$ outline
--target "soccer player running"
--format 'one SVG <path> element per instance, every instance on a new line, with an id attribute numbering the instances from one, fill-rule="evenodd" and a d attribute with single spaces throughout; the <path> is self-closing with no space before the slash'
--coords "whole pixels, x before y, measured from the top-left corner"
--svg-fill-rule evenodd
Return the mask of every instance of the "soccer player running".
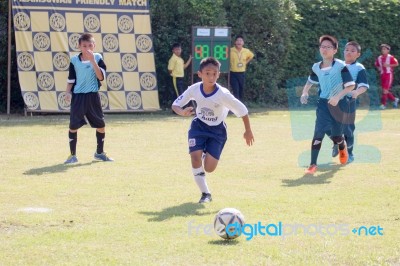
<path id="1" fill-rule="evenodd" d="M 254 141 L 248 114 L 248 110 L 245 105 L 233 96 L 228 89 L 223 87 L 217 83 L 220 73 L 220 62 L 211 56 L 202 60 L 200 63 L 198 74 L 202 81 L 192 85 L 180 96 L 176 99 L 172 105 L 173 111 L 182 116 L 191 116 L 195 114 L 188 133 L 189 152 L 191 157 L 192 171 L 195 181 L 199 188 L 202 194 L 199 203 L 206 203 L 212 201 L 211 193 L 208 187 L 206 180 L 205 172 L 213 172 L 216 168 L 227 138 L 226 125 L 224 121 L 230 109 L 237 117 L 242 117 L 245 129 L 244 135 L 247 145 L 251 146 Z M 197 106 L 195 110 L 191 107 L 182 108 L 191 100 L 196 101 Z"/>
<path id="2" fill-rule="evenodd" d="M 354 161 L 354 157 L 353 152 L 355 123 L 356 109 L 356 100 L 358 96 L 367 91 L 369 84 L 367 78 L 367 74 L 364 66 L 357 61 L 361 54 L 361 47 L 356 41 L 350 41 L 345 46 L 344 56 L 346 65 L 349 70 L 352 77 L 356 84 L 354 89 L 350 93 L 346 95 L 345 100 L 346 102 L 345 117 L 343 125 L 343 133 L 346 141 L 348 154 L 348 159 L 347 163 L 350 163 Z M 332 152 L 332 157 L 336 157 L 339 152 L 338 149 L 338 145 L 334 144 Z"/>
<path id="3" fill-rule="evenodd" d="M 319 38 L 319 48 L 322 59 L 322 61 L 315 63 L 312 67 L 312 71 L 304 88 L 300 100 L 302 104 L 307 104 L 308 93 L 313 84 L 319 84 L 319 97 L 316 110 L 316 119 L 315 123 L 314 134 L 311 145 L 311 162 L 309 167 L 305 170 L 305 174 L 314 174 L 317 170 L 317 161 L 323 138 L 325 134 L 331 132 L 333 142 L 339 146 L 339 159 L 341 164 L 347 164 L 348 156 L 345 139 L 342 135 L 342 125 L 344 113 L 341 110 L 340 106 L 344 107 L 345 103 L 343 99 L 345 95 L 353 90 L 355 83 L 346 65 L 343 61 L 334 58 L 338 48 L 338 41 L 332 36 L 328 35 L 324 35 Z"/>
<path id="4" fill-rule="evenodd" d="M 381 44 L 381 55 L 376 59 L 375 64 L 376 69 L 380 72 L 380 76 L 382 91 L 381 102 L 380 109 L 386 109 L 387 98 L 393 102 L 393 107 L 396 108 L 398 107 L 399 98 L 395 97 L 390 91 L 392 86 L 393 80 L 394 67 L 397 67 L 399 64 L 397 60 L 393 55 L 389 54 L 391 47 L 387 44 Z"/>

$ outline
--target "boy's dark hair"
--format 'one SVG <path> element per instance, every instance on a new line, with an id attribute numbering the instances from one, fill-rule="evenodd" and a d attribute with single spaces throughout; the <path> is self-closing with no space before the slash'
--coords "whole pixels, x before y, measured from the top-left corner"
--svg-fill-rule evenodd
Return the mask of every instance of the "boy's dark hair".
<path id="1" fill-rule="evenodd" d="M 240 38 L 244 40 L 243 36 L 241 35 L 237 35 L 235 39 L 235 41 Z"/>
<path id="2" fill-rule="evenodd" d="M 219 70 L 221 65 L 219 61 L 213 57 L 208 57 L 203 59 L 202 59 L 200 63 L 199 70 L 200 71 L 201 71 L 208 65 L 213 65 L 219 68 L 217 69 Z"/>
<path id="3" fill-rule="evenodd" d="M 324 41 L 326 40 L 332 43 L 333 47 L 336 49 L 338 49 L 338 42 L 336 38 L 332 36 L 328 35 L 324 35 L 319 38 L 319 44 L 320 44 Z"/>
<path id="4" fill-rule="evenodd" d="M 78 40 L 78 42 L 80 45 L 82 41 L 93 42 L 94 42 L 94 38 L 92 34 L 88 33 L 85 33 L 81 35 Z"/>
<path id="5" fill-rule="evenodd" d="M 172 50 L 176 48 L 181 48 L 181 44 L 179 43 L 174 43 L 172 46 Z"/>
<path id="6" fill-rule="evenodd" d="M 357 49 L 358 53 L 361 53 L 361 47 L 359 43 L 355 41 L 351 41 L 347 43 L 346 43 L 345 47 L 347 47 L 349 45 L 353 46 Z"/>

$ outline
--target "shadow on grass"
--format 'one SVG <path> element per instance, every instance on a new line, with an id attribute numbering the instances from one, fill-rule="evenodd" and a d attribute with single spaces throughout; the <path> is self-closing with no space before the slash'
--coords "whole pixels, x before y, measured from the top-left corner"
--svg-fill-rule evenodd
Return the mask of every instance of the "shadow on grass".
<path id="1" fill-rule="evenodd" d="M 199 216 L 208 215 L 212 213 L 213 212 L 200 212 L 199 210 L 205 208 L 203 204 L 195 203 L 183 203 L 183 204 L 176 206 L 166 208 L 161 211 L 157 212 L 140 212 L 138 213 L 143 214 L 149 216 L 155 216 L 153 217 L 148 219 L 148 221 L 156 221 L 158 222 L 166 220 L 170 218 L 177 217 L 185 217 L 195 215 Z"/>
<path id="2" fill-rule="evenodd" d="M 301 177 L 297 179 L 283 179 L 282 182 L 282 186 L 291 187 L 295 187 L 303 185 L 315 185 L 328 184 L 331 182 L 330 180 L 334 175 L 342 166 L 340 165 L 327 164 L 323 164 L 318 166 L 317 174 L 313 175 L 309 175 L 305 174 Z"/>
<path id="3" fill-rule="evenodd" d="M 227 246 L 236 245 L 240 243 L 238 240 L 234 239 L 228 240 L 221 239 L 219 240 L 214 240 L 208 241 L 208 244 L 216 245 L 221 246 Z"/>
<path id="4" fill-rule="evenodd" d="M 77 167 L 81 167 L 89 165 L 100 162 L 101 161 L 94 161 L 86 163 L 82 164 L 81 163 L 71 164 L 57 164 L 55 165 L 38 168 L 33 168 L 28 170 L 23 173 L 25 175 L 41 175 L 51 173 L 58 173 L 65 172 L 69 169 Z"/>

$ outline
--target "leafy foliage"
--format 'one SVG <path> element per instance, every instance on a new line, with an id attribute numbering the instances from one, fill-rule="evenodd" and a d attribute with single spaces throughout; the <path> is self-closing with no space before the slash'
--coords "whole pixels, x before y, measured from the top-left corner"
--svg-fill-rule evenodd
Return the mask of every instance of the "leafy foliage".
<path id="1" fill-rule="evenodd" d="M 245 46 L 255 53 L 255 58 L 249 65 L 246 74 L 246 87 L 245 94 L 246 102 L 262 106 L 288 106 L 292 94 L 285 89 L 292 79 L 301 80 L 308 76 L 312 64 L 319 59 L 318 48 L 318 37 L 324 34 L 334 35 L 339 40 L 340 45 L 337 57 L 342 58 L 344 44 L 350 40 L 358 41 L 363 49 L 360 60 L 368 70 L 372 71 L 372 80 L 379 80 L 373 65 L 375 59 L 380 53 L 379 44 L 388 43 L 392 48 L 392 54 L 400 58 L 400 37 L 395 26 L 400 25 L 400 0 L 308 0 L 242 0 L 238 1 L 222 0 L 164 0 L 162 1 L 151 1 L 150 5 L 157 76 L 161 107 L 169 107 L 174 98 L 171 79 L 168 73 L 167 64 L 172 53 L 170 48 L 175 41 L 181 43 L 183 50 L 182 56 L 185 61 L 189 58 L 192 43 L 191 36 L 192 26 L 229 26 L 232 30 L 232 38 L 239 34 L 245 37 Z M 0 63 L 3 67 L 0 71 L 0 112 L 4 112 L 6 107 L 7 69 L 7 21 L 8 5 L 7 1 L 0 1 Z M 14 110 L 21 110 L 23 105 L 17 77 L 14 43 L 13 45 L 12 60 L 12 106 Z M 399 97 L 400 67 L 395 69 L 394 93 Z M 186 71 L 186 83 L 190 84 L 195 77 L 189 67 Z M 225 75 L 222 79 L 223 84 L 227 84 Z M 373 84 L 378 88 L 380 84 Z"/>
<path id="2" fill-rule="evenodd" d="M 222 7 L 222 0 L 207 0 L 203 1 L 189 0 L 167 0 L 163 1 L 153 1 L 151 7 L 152 24 L 153 34 L 153 40 L 156 57 L 156 68 L 158 80 L 158 86 L 161 105 L 169 107 L 174 99 L 174 95 L 171 78 L 168 72 L 167 67 L 168 61 L 172 54 L 172 48 L 173 43 L 180 43 L 182 46 L 182 57 L 186 62 L 191 52 L 191 36 L 192 26 L 219 26 L 225 24 L 225 12 Z M 191 72 L 189 66 L 185 72 L 186 83 L 190 85 L 191 79 Z"/>
<path id="3" fill-rule="evenodd" d="M 7 104 L 7 70 L 8 60 L 7 56 L 8 52 L 7 48 L 8 46 L 8 1 L 1 1 L 0 4 L 0 64 L 2 67 L 0 70 L 0 113 L 6 112 Z M 14 37 L 12 33 L 12 44 L 11 51 L 12 55 L 11 70 L 11 96 L 10 94 L 11 102 L 11 111 L 15 112 L 23 109 L 24 104 L 21 96 L 21 92 L 19 88 L 16 60 L 14 40 Z"/>

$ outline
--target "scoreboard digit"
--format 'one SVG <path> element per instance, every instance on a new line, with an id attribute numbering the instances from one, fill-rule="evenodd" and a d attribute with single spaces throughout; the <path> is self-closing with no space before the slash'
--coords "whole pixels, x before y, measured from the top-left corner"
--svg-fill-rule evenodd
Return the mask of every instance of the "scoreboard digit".
<path id="1" fill-rule="evenodd" d="M 200 61 L 204 58 L 211 56 L 216 58 L 221 64 L 221 73 L 229 73 L 229 54 L 231 42 L 230 31 L 230 27 L 192 27 L 192 53 L 193 57 L 192 66 L 192 73 L 196 73 L 199 69 Z"/>

